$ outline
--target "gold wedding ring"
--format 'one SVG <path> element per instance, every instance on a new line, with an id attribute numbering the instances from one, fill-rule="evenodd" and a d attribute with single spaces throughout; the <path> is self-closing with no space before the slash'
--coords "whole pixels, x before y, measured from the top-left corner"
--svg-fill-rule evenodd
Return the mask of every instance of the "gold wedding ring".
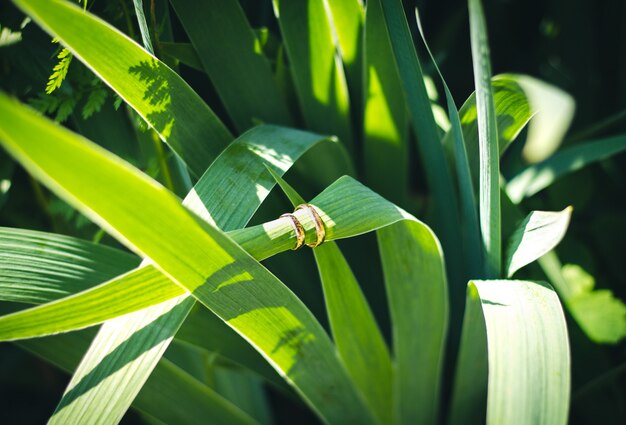
<path id="1" fill-rule="evenodd" d="M 305 232 L 303 227 L 299 221 L 294 214 L 290 213 L 285 213 L 279 217 L 285 217 L 289 218 L 292 224 L 296 237 L 296 246 L 291 250 L 296 250 L 300 248 L 304 244 L 305 240 Z"/>
<path id="2" fill-rule="evenodd" d="M 313 205 L 309 204 L 300 204 L 295 208 L 294 212 L 303 209 L 307 209 L 315 225 L 316 235 L 316 239 L 315 243 L 307 243 L 306 245 L 312 248 L 316 247 L 323 243 L 325 238 L 325 229 L 324 224 L 320 216 Z"/>

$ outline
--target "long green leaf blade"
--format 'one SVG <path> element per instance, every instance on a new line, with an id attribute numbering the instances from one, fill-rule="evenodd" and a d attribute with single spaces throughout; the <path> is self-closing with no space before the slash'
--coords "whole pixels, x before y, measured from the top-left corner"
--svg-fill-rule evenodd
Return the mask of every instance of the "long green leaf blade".
<path id="1" fill-rule="evenodd" d="M 484 253 L 485 275 L 492 278 L 499 277 L 501 268 L 501 236 L 499 151 L 495 109 L 491 85 L 491 69 L 485 19 L 480 0 L 469 0 L 470 27 L 476 98 L 480 156 L 479 191 L 479 206 L 480 226 Z"/>
<path id="2" fill-rule="evenodd" d="M 154 50 L 152 44 L 148 27 L 145 16 L 142 0 L 133 0 L 135 12 L 140 29 L 142 40 L 144 47 L 150 54 L 154 55 Z"/>
<path id="3" fill-rule="evenodd" d="M 270 126 L 259 126 L 248 131 L 226 149 L 210 167 L 187 197 L 184 203 L 208 222 L 217 224 L 224 229 L 242 227 L 246 224 L 274 184 L 273 178 L 267 174 L 267 167 L 277 173 L 284 173 L 305 151 L 326 138 L 310 133 Z M 115 380 L 109 380 L 106 386 L 106 397 L 118 397 L 118 386 L 123 385 L 129 390 L 140 388 L 145 379 L 156 365 L 162 353 L 157 351 L 147 351 L 132 362 L 142 361 L 143 367 L 129 376 L 122 375 Z M 167 320 L 163 321 L 163 331 L 173 337 L 191 311 L 193 303 L 185 303 L 177 308 L 171 308 L 171 303 L 167 302 L 151 308 L 152 314 L 160 312 Z M 258 364 L 258 356 L 252 356 L 250 352 L 236 344 L 222 345 L 218 343 L 219 351 L 274 380 L 275 376 Z M 133 328 L 147 326 L 145 315 L 139 312 L 127 316 L 123 325 Z M 113 338 L 117 329 L 107 323 L 96 337 L 98 341 Z M 93 351 L 89 351 L 81 365 L 89 368 L 90 363 L 97 362 L 101 354 L 97 345 Z M 256 245 L 243 242 L 243 246 L 258 259 L 264 258 Z M 237 334 L 223 332 L 214 336 L 222 336 L 221 341 L 238 340 Z M 115 358 L 107 363 L 108 370 L 116 370 L 120 361 Z M 157 342 L 144 337 L 140 343 L 146 348 Z M 132 354 L 132 347 L 122 351 L 121 358 Z M 126 398 L 126 404 L 118 407 L 125 411 L 132 399 Z M 215 331 L 214 327 L 206 329 Z M 81 408 L 79 403 L 76 408 Z"/>
<path id="4" fill-rule="evenodd" d="M 195 175 L 200 176 L 216 156 L 233 138 L 211 110 L 191 88 L 177 74 L 114 27 L 67 1 L 14 0 L 16 4 L 45 29 L 57 38 L 114 90 L 147 121 L 185 162 Z"/>
<path id="5" fill-rule="evenodd" d="M 486 336 L 486 347 L 482 338 L 473 339 L 465 338 L 463 342 L 473 347 L 462 347 L 458 364 L 469 368 L 465 370 L 457 370 L 457 379 L 454 396 L 457 402 L 453 407 L 451 423 L 464 423 L 482 420 L 477 416 L 485 413 L 476 411 L 475 402 L 480 407 L 480 399 L 485 390 L 480 384 L 488 382 L 487 405 L 487 424 L 566 424 L 568 415 L 570 391 L 570 358 L 566 323 L 558 298 L 553 289 L 546 284 L 526 281 L 502 280 L 469 282 L 468 301 L 480 307 L 468 308 L 468 312 L 480 316 L 480 311 L 485 320 L 466 321 L 464 325 L 483 328 Z M 475 367 L 483 362 L 488 353 L 488 381 L 483 367 Z M 478 336 L 476 329 L 464 328 L 464 332 Z M 459 377 L 465 377 L 465 386 L 459 381 Z M 470 353 L 476 357 L 467 358 Z M 470 394 L 461 394 L 463 390 Z"/>
<path id="6" fill-rule="evenodd" d="M 522 170 L 510 179 L 506 186 L 506 192 L 514 203 L 520 203 L 525 197 L 529 197 L 548 187 L 555 181 L 561 177 L 595 162 L 603 160 L 626 150 L 626 135 L 620 135 L 607 138 L 591 141 L 564 149 L 542 162 L 530 166 Z"/>
<path id="7" fill-rule="evenodd" d="M 0 270 L 2 270 L 0 282 L 0 300 L 37 304 L 61 298 L 92 287 L 131 269 L 139 264 L 139 258 L 122 251 L 70 237 L 20 229 L 0 228 Z"/>
<path id="8" fill-rule="evenodd" d="M 392 412 L 392 364 L 387 346 L 369 306 L 347 261 L 337 244 L 330 240 L 313 250 L 322 284 L 326 306 L 333 338 L 339 353 L 351 377 L 364 396 L 380 423 L 390 423 Z M 306 203 L 291 186 L 279 176 L 275 175 L 276 180 L 294 206 Z"/>
<path id="9" fill-rule="evenodd" d="M 385 23 L 380 1 L 372 1 L 367 4 L 365 21 L 364 44 L 364 89 L 363 152 L 364 170 L 367 184 L 376 191 L 384 191 L 393 202 L 404 203 L 409 187 L 408 169 L 409 165 L 408 150 L 408 128 L 409 124 L 406 109 L 406 102 Z"/>
<path id="10" fill-rule="evenodd" d="M 431 51 L 426 40 L 417 9 L 416 10 L 416 18 L 421 37 L 442 83 L 446 98 L 449 119 L 451 124 L 450 133 L 454 142 L 454 154 L 455 166 L 458 182 L 461 211 L 460 216 L 466 266 L 466 272 L 472 279 L 481 274 L 480 267 L 482 263 L 480 232 L 474 186 L 472 179 L 460 117 L 451 93 Z"/>
<path id="11" fill-rule="evenodd" d="M 280 281 L 216 228 L 206 225 L 180 205 L 179 201 L 156 183 L 115 157 L 67 131 L 44 120 L 29 110 L 2 95 L 0 99 L 0 112 L 14 119 L 0 130 L 3 145 L 26 167 L 59 194 L 134 250 L 152 261 L 162 271 L 203 303 L 257 347 L 294 386 L 317 413 L 328 421 L 339 420 L 369 423 L 371 419 L 350 384 L 347 374 L 336 358 L 330 340 L 308 309 Z M 185 300 L 173 299 L 172 309 Z M 48 141 L 45 146 L 33 141 L 43 139 Z M 159 352 L 164 345 L 160 343 L 154 349 Z M 98 192 L 93 191 L 94 186 L 101 188 Z M 161 230 L 155 233 L 154 226 Z"/>
<path id="12" fill-rule="evenodd" d="M 413 42 L 401 1 L 397 0 L 373 0 L 381 3 L 392 48 L 406 98 L 413 128 L 415 132 L 428 185 L 431 190 L 435 217 L 434 229 L 440 237 L 450 265 L 451 280 L 457 283 L 460 279 L 459 271 L 460 249 L 456 241 L 459 231 L 458 208 L 456 194 L 450 171 L 441 142 L 424 82 L 422 69 Z"/>
<path id="13" fill-rule="evenodd" d="M 169 360 L 164 358 L 156 367 L 133 402 L 133 407 L 165 423 L 187 424 L 192 425 L 204 423 L 209 416 L 213 422 L 225 425 L 232 424 L 248 424 L 255 423 L 252 419 L 213 390 L 195 379 L 182 370 Z M 60 368 L 65 372 L 72 373 L 81 360 L 83 354 L 88 348 L 94 333 L 86 331 L 18 342 L 18 345 Z M 104 410 L 109 415 L 106 419 L 111 419 L 112 409 Z M 105 397 L 101 403 L 105 405 L 111 400 Z M 126 397 L 126 393 L 121 387 L 120 391 Z"/>
<path id="14" fill-rule="evenodd" d="M 448 325 L 448 290 L 441 246 L 430 229 L 422 224 L 411 221 L 404 221 L 381 230 L 377 234 L 392 322 L 393 349 L 395 362 L 393 395 L 394 407 L 393 423 L 398 424 L 414 423 L 433 424 L 438 422 L 441 381 L 445 343 Z"/>
<path id="15" fill-rule="evenodd" d="M 364 10 L 362 0 L 326 0 L 332 19 L 333 26 L 346 73 L 347 82 L 352 102 L 352 111 L 360 111 L 360 101 L 362 94 L 362 61 L 363 57 L 362 34 L 364 19 Z"/>
<path id="16" fill-rule="evenodd" d="M 552 289 L 544 284 L 520 281 L 474 281 L 481 302 L 486 324 L 490 366 L 487 417 L 487 423 L 494 424 L 506 423 L 521 424 L 531 421 L 541 424 L 566 424 L 569 407 L 570 381 L 570 358 L 566 324 L 558 298 Z M 509 305 L 523 305 L 516 311 L 510 311 Z M 506 392 L 515 389 L 513 394 Z"/>
<path id="17" fill-rule="evenodd" d="M 258 40 L 252 30 L 237 0 L 213 0 L 200 2 L 187 0 L 172 0 L 171 3 L 187 32 L 202 64 L 220 97 L 230 117 L 239 131 L 244 131 L 251 127 L 255 120 L 276 124 L 290 125 L 292 121 L 285 101 L 272 74 L 269 63 L 263 54 Z"/>
<path id="18" fill-rule="evenodd" d="M 290 62 L 290 66 L 301 111 L 308 128 L 314 131 L 336 135 L 350 150 L 353 146 L 349 97 L 341 60 L 337 55 L 331 27 L 324 2 L 319 0 L 273 0 L 274 7 Z"/>
<path id="19" fill-rule="evenodd" d="M 184 289 L 172 285 L 168 279 L 164 279 L 162 273 L 154 268 L 142 268 L 133 271 L 83 292 L 36 307 L 0 317 L 0 340 L 4 341 L 36 337 L 79 329 L 94 325 L 127 313 L 133 312 L 184 294 Z"/>
<path id="20" fill-rule="evenodd" d="M 392 414 L 392 365 L 388 349 L 369 306 L 349 265 L 336 243 L 330 242 L 314 249 L 314 253 L 323 286 L 325 300 L 334 341 L 348 371 L 377 417 L 380 423 L 390 423 Z"/>
<path id="21" fill-rule="evenodd" d="M 517 81 L 518 76 L 509 74 L 495 76 L 491 83 L 497 120 L 499 151 L 501 156 L 508 147 L 518 136 L 531 119 L 535 111 L 532 110 L 527 97 L 522 88 Z M 459 110 L 469 165 L 474 185 L 478 187 L 479 181 L 480 165 L 479 140 L 475 91 L 465 102 Z M 453 150 L 453 142 L 452 133 L 450 130 L 444 138 L 444 143 L 449 151 Z"/>

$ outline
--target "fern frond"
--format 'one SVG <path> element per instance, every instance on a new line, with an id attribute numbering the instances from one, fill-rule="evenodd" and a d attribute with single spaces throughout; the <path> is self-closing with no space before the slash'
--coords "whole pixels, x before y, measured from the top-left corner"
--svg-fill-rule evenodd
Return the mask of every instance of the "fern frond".
<path id="1" fill-rule="evenodd" d="M 65 97 L 60 101 L 54 120 L 58 122 L 64 122 L 71 115 L 73 111 L 76 106 L 77 100 L 73 97 Z"/>
<path id="2" fill-rule="evenodd" d="M 46 95 L 42 93 L 39 93 L 36 98 L 29 99 L 28 103 L 32 106 L 37 110 L 45 114 L 49 114 L 53 113 L 58 109 L 60 101 L 58 97 L 50 95 Z"/>
<path id="3" fill-rule="evenodd" d="M 82 116 L 85 120 L 92 116 L 95 113 L 100 111 L 106 100 L 108 95 L 107 89 L 100 84 L 97 84 L 89 94 L 86 102 L 82 110 Z"/>
<path id="4" fill-rule="evenodd" d="M 54 66 L 52 75 L 49 78 L 46 87 L 45 92 L 49 94 L 53 93 L 56 89 L 60 87 L 67 75 L 73 56 L 71 52 L 67 49 L 63 47 L 57 56 L 59 62 Z"/>

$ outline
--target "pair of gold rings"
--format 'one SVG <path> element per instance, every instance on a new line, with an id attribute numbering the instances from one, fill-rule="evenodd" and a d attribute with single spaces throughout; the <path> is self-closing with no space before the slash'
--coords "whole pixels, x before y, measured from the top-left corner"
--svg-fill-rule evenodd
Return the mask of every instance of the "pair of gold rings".
<path id="1" fill-rule="evenodd" d="M 325 238 L 325 229 L 323 221 L 313 205 L 309 204 L 300 204 L 295 208 L 294 212 L 305 208 L 314 223 L 316 232 L 316 241 L 313 243 L 306 243 L 307 246 L 314 248 L 323 243 Z M 286 217 L 290 219 L 296 236 L 296 246 L 291 250 L 298 250 L 305 242 L 305 231 L 301 223 L 293 213 L 284 213 L 280 217 Z"/>

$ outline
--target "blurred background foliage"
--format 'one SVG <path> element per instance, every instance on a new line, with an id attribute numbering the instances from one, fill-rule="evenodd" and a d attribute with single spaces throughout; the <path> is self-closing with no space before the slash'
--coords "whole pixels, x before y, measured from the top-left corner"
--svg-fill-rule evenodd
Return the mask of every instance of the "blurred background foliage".
<path id="1" fill-rule="evenodd" d="M 485 6 L 494 75 L 510 72 L 532 75 L 567 91 L 576 99 L 576 113 L 563 147 L 584 140 L 626 132 L 626 3 L 621 0 L 485 0 Z M 59 56 L 63 49 L 10 3 L 0 2 L 0 88 L 41 110 L 58 121 L 125 158 L 182 195 L 186 184 L 175 172 L 175 159 L 154 133 L 101 82 L 79 62 Z M 616 297 L 626 301 L 626 157 L 623 153 L 571 174 L 522 203 L 525 210 L 559 210 L 573 204 L 574 213 L 568 234 L 557 250 L 563 264 L 568 264 L 568 276 L 591 283 L 598 289 L 610 289 Z M 576 424 L 599 423 L 626 424 L 626 344 L 623 340 L 614 345 L 596 344 L 588 338 L 568 315 L 572 352 L 572 404 L 569 422 Z M 95 226 L 32 179 L 6 155 L 0 151 L 0 225 L 51 231 L 119 245 Z M 42 424 L 53 410 L 69 378 L 35 357 L 25 356 L 16 346 L 0 344 L 0 423 Z M 416 2 L 431 47 L 459 107 L 474 90 L 466 1 L 460 0 L 423 1 Z M 148 23 L 159 36 L 154 42 L 157 56 L 179 69 L 180 73 L 231 129 L 235 129 L 206 75 L 169 57 L 167 42 L 188 42 L 185 32 L 167 2 L 157 1 L 155 7 L 156 18 Z M 280 35 L 270 0 L 242 0 L 242 5 L 252 26 L 258 29 L 263 49 L 275 68 L 280 66 Z M 341 243 L 369 300 L 384 299 L 383 287 L 379 285 L 380 267 L 359 254 L 364 250 L 376 250 L 373 236 Z M 91 1 L 88 8 L 141 43 L 132 0 Z M 287 265 L 275 258 L 265 263 L 286 282 L 303 271 L 317 276 L 311 256 L 298 252 Z M 323 323 L 325 318 L 320 285 L 308 285 L 294 289 Z M 277 423 L 289 423 L 294 414 L 316 420 L 292 403 L 284 403 L 279 394 L 272 394 Z M 281 196 L 274 195 L 254 219 L 259 222 L 289 208 Z M 390 329 L 384 301 L 371 303 L 384 331 Z M 306 198 L 316 193 L 324 182 L 303 182 L 300 186 Z M 509 168 L 515 168 L 519 152 L 513 145 L 502 160 Z M 426 73 L 434 77 L 434 70 L 417 42 Z M 46 89 L 53 71 L 60 86 L 47 95 Z M 523 278 L 538 278 L 541 274 L 536 266 L 524 272 Z M 122 423 L 142 422 L 139 416 L 130 410 Z M 412 189 L 417 200 L 425 187 L 418 182 Z M 415 165 L 411 181 L 424 181 Z M 412 16 L 414 2 L 405 1 L 407 16 Z M 163 160 L 171 166 L 162 168 Z"/>

